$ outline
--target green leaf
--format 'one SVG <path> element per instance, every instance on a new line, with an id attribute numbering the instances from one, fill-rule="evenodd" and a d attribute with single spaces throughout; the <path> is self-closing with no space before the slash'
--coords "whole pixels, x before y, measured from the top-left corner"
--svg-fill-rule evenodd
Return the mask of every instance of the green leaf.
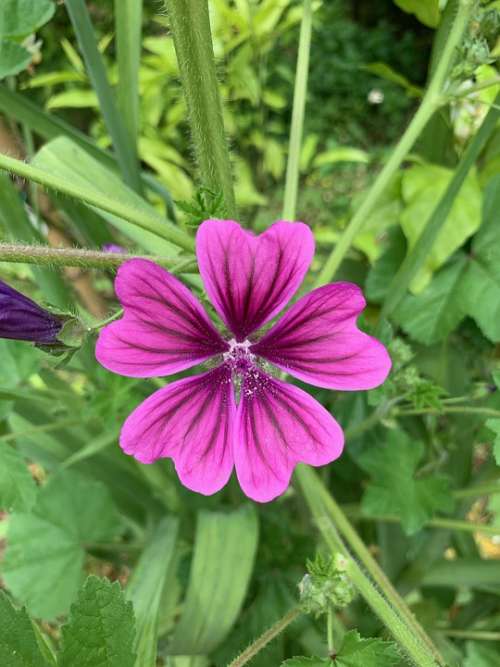
<path id="1" fill-rule="evenodd" d="M 484 334 L 494 342 L 500 342 L 500 226 L 498 222 L 498 212 L 500 208 L 500 175 L 496 175 L 488 185 L 484 193 L 483 216 L 483 221 L 480 229 L 473 241 L 469 261 L 469 265 L 461 287 L 463 306 L 465 310 L 476 322 Z"/>
<path id="2" fill-rule="evenodd" d="M 78 89 L 76 88 L 50 96 L 46 105 L 46 109 L 50 110 L 66 108 L 98 108 L 99 104 L 97 97 L 93 90 Z"/>
<path id="3" fill-rule="evenodd" d="M 32 162 L 33 165 L 62 179 L 71 180 L 72 184 L 91 189 L 127 205 L 133 210 L 139 211 L 149 217 L 154 224 L 175 228 L 164 220 L 151 205 L 134 192 L 125 186 L 114 173 L 102 165 L 79 146 L 71 140 L 65 137 L 59 137 L 44 146 L 36 155 Z M 178 250 L 169 242 L 113 214 L 94 208 L 97 213 L 124 234 L 151 253 L 166 256 L 175 256 Z"/>
<path id="4" fill-rule="evenodd" d="M 423 93 L 423 89 L 413 84 L 404 76 L 385 63 L 383 62 L 375 62 L 361 67 L 365 70 L 375 74 L 384 79 L 400 86 L 405 89 L 408 94 L 413 97 L 421 97 Z"/>
<path id="5" fill-rule="evenodd" d="M 178 521 L 171 518 L 162 521 L 156 530 L 149 544 L 141 555 L 128 584 L 126 594 L 128 599 L 132 601 L 135 612 L 137 630 L 134 648 L 137 654 L 137 667 L 155 667 L 157 658 L 157 642 L 160 608 L 162 600 L 162 594 L 169 580 L 173 576 L 174 554 L 178 529 Z M 173 587 L 169 587 L 170 593 Z"/>
<path id="6" fill-rule="evenodd" d="M 0 80 L 6 77 L 15 75 L 22 71 L 28 66 L 32 59 L 32 55 L 22 46 L 13 41 L 0 39 Z"/>
<path id="7" fill-rule="evenodd" d="M 314 168 L 330 164 L 334 164 L 340 162 L 349 162 L 368 163 L 370 158 L 368 153 L 360 149 L 349 147 L 336 147 L 318 154 L 313 163 Z"/>
<path id="8" fill-rule="evenodd" d="M 335 667 L 379 667 L 382 665 L 386 667 L 397 664 L 402 660 L 398 653 L 394 644 L 377 638 L 362 638 L 357 631 L 351 630 L 345 635 L 340 649 L 334 662 Z"/>
<path id="9" fill-rule="evenodd" d="M 401 663 L 401 658 L 394 644 L 378 638 L 362 638 L 356 630 L 350 630 L 344 637 L 340 648 L 333 658 L 305 657 L 297 657 L 283 662 L 281 667 L 382 667 L 389 667 Z"/>
<path id="10" fill-rule="evenodd" d="M 436 511 L 450 511 L 454 508 L 447 478 L 436 474 L 423 478 L 415 478 L 417 467 L 424 454 L 423 444 L 419 441 L 412 441 L 403 431 L 389 431 L 385 443 L 368 449 L 361 454 L 358 460 L 360 466 L 373 477 L 367 488 L 362 501 L 362 512 L 367 516 L 396 515 L 401 519 L 402 527 L 408 535 L 417 532 Z"/>
<path id="11" fill-rule="evenodd" d="M 108 490 L 103 484 L 89 480 L 72 471 L 65 470 L 63 474 L 56 475 L 40 490 L 37 502 L 31 514 L 15 513 L 11 516 L 8 532 L 7 548 L 2 568 L 5 583 L 15 596 L 23 602 L 34 616 L 51 619 L 67 611 L 75 595 L 83 575 L 82 571 L 85 544 L 111 540 L 120 532 L 121 524 Z"/>
<path id="12" fill-rule="evenodd" d="M 499 657 L 498 648 L 475 642 L 470 641 L 466 643 L 466 658 L 463 667 L 498 667 Z"/>
<path id="13" fill-rule="evenodd" d="M 463 294 L 462 281 L 467 265 L 467 258 L 461 254 L 454 261 L 437 273 L 425 290 L 417 295 L 408 294 L 396 310 L 393 315 L 402 328 L 416 341 L 429 345 L 445 339 L 458 325 L 465 315 L 463 307 Z"/>
<path id="14" fill-rule="evenodd" d="M 174 633 L 169 652 L 175 655 L 205 654 L 213 650 L 227 635 L 238 615 L 246 593 L 253 566 L 258 537 L 257 516 L 254 507 L 248 506 L 231 513 L 216 513 L 201 511 L 198 516 L 195 547 L 186 599 L 181 619 Z"/>
<path id="15" fill-rule="evenodd" d="M 10 512 L 14 510 L 19 511 L 29 511 L 34 504 L 37 492 L 37 487 L 28 469 L 25 461 L 19 452 L 14 448 L 7 444 L 0 443 L 0 508 Z"/>
<path id="16" fill-rule="evenodd" d="M 405 12 L 413 14 L 424 24 L 429 27 L 434 28 L 438 26 L 440 19 L 440 5 L 439 0 L 394 0 L 395 3 Z"/>
<path id="17" fill-rule="evenodd" d="M 373 265 L 367 277 L 365 288 L 367 298 L 371 301 L 378 303 L 382 302 L 387 294 L 388 288 L 391 280 L 400 266 L 406 254 L 406 242 L 403 234 L 399 227 L 395 227 L 387 231 L 387 246 L 383 252 Z"/>
<path id="18" fill-rule="evenodd" d="M 0 7 L 0 37 L 23 37 L 31 34 L 51 19 L 55 11 L 55 6 L 52 0 L 2 0 Z"/>
<path id="19" fill-rule="evenodd" d="M 106 579 L 90 576 L 79 592 L 77 601 L 72 605 L 68 622 L 62 627 L 62 649 L 59 659 L 59 667 L 133 667 L 135 660 L 133 646 L 135 631 L 133 605 L 126 601 L 119 582 L 112 583 Z"/>
<path id="20" fill-rule="evenodd" d="M 0 590 L 0 665 L 7 667 L 47 667 L 47 663 L 41 653 L 31 621 L 24 609 L 16 610 L 5 593 Z"/>
<path id="21" fill-rule="evenodd" d="M 411 291 L 417 293 L 423 290 L 431 280 L 432 275 L 481 225 L 481 192 L 475 171 L 471 170 L 454 201 L 452 208 L 426 257 L 422 267 L 410 284 Z M 428 164 L 418 164 L 405 171 L 402 180 L 402 195 L 406 206 L 401 215 L 400 222 L 409 244 L 409 253 L 414 248 L 427 222 L 444 193 L 453 176 L 453 171 L 439 166 Z"/>
<path id="22" fill-rule="evenodd" d="M 329 658 L 309 657 L 302 656 L 289 659 L 282 663 L 282 667 L 333 667 L 334 663 Z"/>
<path id="23" fill-rule="evenodd" d="M 478 558 L 460 558 L 454 561 L 444 560 L 431 563 L 425 570 L 422 583 L 429 586 L 448 587 L 454 588 L 463 587 L 467 587 L 481 589 L 495 590 L 495 592 L 500 593 L 500 562 L 497 560 L 485 560 Z"/>
<path id="24" fill-rule="evenodd" d="M 500 419 L 496 418 L 488 419 L 485 424 L 487 427 L 495 433 L 495 440 L 493 446 L 493 452 L 497 465 L 500 465 Z"/>

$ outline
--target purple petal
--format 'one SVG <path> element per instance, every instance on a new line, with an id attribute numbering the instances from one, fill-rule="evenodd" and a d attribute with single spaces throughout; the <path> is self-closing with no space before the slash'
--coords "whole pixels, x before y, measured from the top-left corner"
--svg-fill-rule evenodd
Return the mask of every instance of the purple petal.
<path id="1" fill-rule="evenodd" d="M 243 381 L 238 409 L 238 421 L 234 452 L 236 469 L 240 485 L 247 496 L 259 502 L 268 502 L 283 493 L 288 486 L 293 469 L 299 461 L 315 466 L 327 464 L 339 457 L 343 448 L 343 434 L 341 428 L 323 406 L 301 389 L 273 378 L 254 367 Z"/>
<path id="2" fill-rule="evenodd" d="M 101 364 L 111 371 L 133 377 L 150 377 L 172 374 L 192 366 L 228 349 L 228 345 L 221 337 L 210 321 L 200 303 L 180 281 L 164 269 L 150 261 L 141 259 L 134 259 L 124 263 L 119 269 L 115 283 L 115 290 L 125 310 L 123 318 L 105 327 L 100 333 L 96 347 L 96 357 Z"/>
<path id="3" fill-rule="evenodd" d="M 383 383 L 391 369 L 391 361 L 386 349 L 380 342 L 359 330 L 356 325 L 356 320 L 366 303 L 360 288 L 354 284 L 338 282 L 318 288 L 300 299 L 290 309 L 264 336 L 260 341 L 250 347 L 251 352 L 264 358 L 285 371 L 304 381 L 317 386 L 342 390 L 359 390 L 370 389 Z"/>
<path id="4" fill-rule="evenodd" d="M 189 489 L 207 495 L 215 493 L 227 483 L 233 469 L 233 457 L 232 444 L 235 408 L 230 371 L 223 365 L 211 371 L 174 382 L 151 395 L 128 417 L 123 426 L 120 438 L 120 445 L 124 451 L 144 463 L 151 463 L 160 458 L 169 457 L 173 459 L 181 482 Z"/>
<path id="5" fill-rule="evenodd" d="M 314 239 L 311 231 L 304 223 L 277 222 L 258 237 L 242 229 L 238 223 L 228 220 L 206 220 L 199 228 L 196 239 L 197 255 L 200 272 L 207 294 L 221 317 L 239 342 L 268 321 L 282 309 L 299 287 L 310 265 L 314 252 Z"/>
<path id="6" fill-rule="evenodd" d="M 48 344 L 55 343 L 62 326 L 62 320 L 40 306 L 26 296 L 0 280 L 0 338 L 29 341 L 39 344 Z"/>

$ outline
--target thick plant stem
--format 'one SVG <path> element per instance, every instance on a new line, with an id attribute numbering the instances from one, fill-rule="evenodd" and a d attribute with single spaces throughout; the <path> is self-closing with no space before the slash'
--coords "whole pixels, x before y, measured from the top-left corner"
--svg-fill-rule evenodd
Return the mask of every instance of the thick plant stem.
<path id="1" fill-rule="evenodd" d="M 445 81 L 455 56 L 455 52 L 467 24 L 473 4 L 472 0 L 461 0 L 453 25 L 427 90 L 420 106 L 408 127 L 393 151 L 389 159 L 379 174 L 348 225 L 340 237 L 334 249 L 328 258 L 317 280 L 317 286 L 331 281 L 355 238 L 403 161 L 424 129 L 429 120 L 442 103 L 442 93 Z"/>
<path id="2" fill-rule="evenodd" d="M 298 188 L 300 160 L 306 99 L 312 27 L 312 0 L 304 0 L 303 7 L 303 14 L 300 33 L 297 62 L 289 149 L 284 197 L 283 216 L 284 220 L 294 220 L 296 213 L 297 194 Z"/>
<path id="3" fill-rule="evenodd" d="M 222 107 L 217 80 L 207 0 L 165 0 L 170 20 L 183 88 L 187 103 L 192 139 L 202 185 L 217 193 L 222 192 L 227 216 L 235 217 L 235 202 L 228 146 L 224 129 Z"/>
<path id="4" fill-rule="evenodd" d="M 296 471 L 296 475 L 312 514 L 324 539 L 333 551 L 338 551 L 348 557 L 350 564 L 349 573 L 354 584 L 370 606 L 417 665 L 427 667 L 446 664 L 440 654 L 385 575 L 336 503 L 322 484 L 315 473 L 308 466 L 299 465 Z M 341 533 L 351 550 L 372 576 L 380 590 L 385 594 L 384 598 L 355 561 L 353 561 L 337 530 Z"/>
<path id="5" fill-rule="evenodd" d="M 160 237 L 165 239 L 186 250 L 194 252 L 194 243 L 190 236 L 175 226 L 161 219 L 138 208 L 134 208 L 115 199 L 105 196 L 94 190 L 81 187 L 22 161 L 0 154 L 0 169 L 7 171 L 37 183 L 43 186 L 69 196 L 118 216 Z"/>
<path id="6" fill-rule="evenodd" d="M 282 632 L 301 614 L 300 609 L 295 608 L 291 610 L 258 638 L 246 649 L 229 664 L 228 667 L 242 667 L 254 658 L 265 646 Z"/>
<path id="7" fill-rule="evenodd" d="M 130 259 L 142 258 L 148 259 L 168 268 L 173 272 L 187 271 L 196 269 L 196 263 L 191 260 L 179 261 L 175 259 L 153 256 L 144 256 L 125 253 L 116 253 L 70 248 L 55 248 L 44 246 L 23 245 L 4 243 L 0 243 L 0 262 L 22 263 L 63 267 L 72 267 L 106 269 L 114 269 Z"/>

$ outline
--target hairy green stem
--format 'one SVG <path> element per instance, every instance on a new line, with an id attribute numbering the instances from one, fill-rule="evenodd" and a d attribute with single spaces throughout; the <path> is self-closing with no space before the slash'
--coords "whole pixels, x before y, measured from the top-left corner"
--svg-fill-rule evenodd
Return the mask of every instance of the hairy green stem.
<path id="1" fill-rule="evenodd" d="M 139 227 L 171 242 L 179 247 L 192 252 L 194 251 L 194 242 L 190 236 L 175 226 L 162 219 L 160 215 L 154 217 L 149 213 L 104 195 L 94 190 L 81 187 L 59 177 L 19 160 L 0 154 L 0 169 L 4 170 L 38 183 L 43 186 L 79 200 L 115 215 L 134 224 Z"/>
<path id="2" fill-rule="evenodd" d="M 327 613 L 327 642 L 328 654 L 331 655 L 335 652 L 334 636 L 333 624 L 334 618 L 334 609 L 330 606 Z"/>
<path id="3" fill-rule="evenodd" d="M 306 466 L 298 465 L 296 475 L 312 514 L 324 539 L 334 551 L 338 551 L 351 558 L 337 530 L 345 540 L 351 550 L 366 568 L 385 597 L 380 594 L 363 572 L 354 562 L 352 576 L 353 582 L 374 611 L 381 619 L 417 665 L 445 665 L 444 661 L 430 639 L 392 585 L 332 496 L 328 492 L 312 469 Z"/>
<path id="4" fill-rule="evenodd" d="M 475 640 L 480 641 L 500 641 L 500 632 L 487 631 L 465 630 L 443 629 L 438 630 L 447 636 L 452 638 L 463 639 Z"/>
<path id="5" fill-rule="evenodd" d="M 283 216 L 284 220 L 294 220 L 296 213 L 297 194 L 298 188 L 300 160 L 306 99 L 312 27 L 312 0 L 304 0 L 303 7 L 303 15 L 301 24 L 296 71 L 292 117 L 284 197 Z"/>
<path id="6" fill-rule="evenodd" d="M 395 148 L 346 228 L 343 232 L 318 277 L 317 286 L 331 281 L 349 249 L 354 239 L 371 213 L 379 199 L 434 113 L 444 101 L 441 95 L 450 67 L 454 60 L 456 48 L 459 44 L 468 21 L 473 4 L 472 0 L 461 0 L 452 28 L 421 104 L 411 122 Z"/>
<path id="7" fill-rule="evenodd" d="M 453 494 L 455 498 L 460 499 L 464 498 L 485 496 L 491 494 L 495 494 L 500 493 L 500 480 L 497 479 L 493 481 L 480 484 L 462 489 L 456 490 Z"/>
<path id="8" fill-rule="evenodd" d="M 424 523 L 423 528 L 432 528 L 473 533 L 481 533 L 489 535 L 500 535 L 500 526 L 480 524 L 462 520 L 442 518 L 433 518 Z M 361 508 L 357 505 L 343 506 L 344 513 L 352 518 L 363 521 L 377 521 L 387 523 L 401 523 L 401 518 L 395 515 L 374 515 L 367 516 L 363 514 Z"/>
<path id="9" fill-rule="evenodd" d="M 222 192 L 227 215 L 233 218 L 236 214 L 236 209 L 228 146 L 224 129 L 222 107 L 217 79 L 211 33 L 207 0 L 165 0 L 171 26 L 183 88 L 186 99 L 193 143 L 202 185 L 217 193 Z"/>
<path id="10" fill-rule="evenodd" d="M 115 253 L 73 248 L 56 248 L 45 246 L 24 245 L 5 243 L 0 243 L 0 262 L 23 263 L 64 267 L 72 267 L 106 269 L 114 269 L 130 259 L 142 258 L 148 259 L 168 268 L 175 273 L 196 269 L 196 262 L 190 259 L 181 261 L 171 258 L 123 253 Z"/>
<path id="11" fill-rule="evenodd" d="M 400 416 L 423 415 L 425 414 L 438 416 L 446 414 L 474 414 L 500 418 L 500 411 L 490 408 L 485 407 L 463 406 L 443 406 L 440 408 L 424 408 L 396 409 L 392 412 L 394 416 Z"/>
<path id="12" fill-rule="evenodd" d="M 293 608 L 271 627 L 258 638 L 246 649 L 229 664 L 228 667 L 242 667 L 255 657 L 266 645 L 285 630 L 287 626 L 291 624 L 301 613 L 300 608 Z"/>

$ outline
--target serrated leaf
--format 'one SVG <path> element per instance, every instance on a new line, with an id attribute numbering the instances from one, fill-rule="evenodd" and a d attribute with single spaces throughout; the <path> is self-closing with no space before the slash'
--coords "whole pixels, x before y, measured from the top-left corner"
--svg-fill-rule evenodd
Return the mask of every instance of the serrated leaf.
<path id="1" fill-rule="evenodd" d="M 37 502 L 31 514 L 15 512 L 10 519 L 7 540 L 7 547 L 2 567 L 3 578 L 7 586 L 17 598 L 23 602 L 34 616 L 51 619 L 68 610 L 83 577 L 84 545 L 112 539 L 120 531 L 120 521 L 107 488 L 99 482 L 91 481 L 72 471 L 67 471 L 53 477 L 39 493 Z"/>
<path id="2" fill-rule="evenodd" d="M 29 511 L 34 504 L 37 492 L 37 487 L 29 471 L 25 460 L 17 450 L 11 446 L 0 442 L 0 509 L 6 510 L 10 512 L 14 510 L 21 511 Z"/>
<path id="3" fill-rule="evenodd" d="M 24 70 L 28 66 L 32 59 L 32 56 L 24 47 L 17 43 L 9 40 L 0 39 L 0 80 L 8 76 L 13 76 Z"/>
<path id="4" fill-rule="evenodd" d="M 5 593 L 0 590 L 0 665 L 7 667 L 47 667 L 47 663 L 41 654 L 33 627 L 25 609 L 16 610 Z"/>
<path id="5" fill-rule="evenodd" d="M 494 418 L 492 419 L 488 419 L 485 424 L 487 427 L 495 433 L 495 439 L 493 445 L 493 454 L 497 465 L 500 465 L 500 418 Z"/>
<path id="6" fill-rule="evenodd" d="M 411 440 L 403 431 L 389 431 L 386 442 L 376 447 L 371 447 L 362 453 L 358 460 L 359 465 L 373 476 L 362 499 L 362 509 L 365 516 L 397 515 L 401 520 L 402 526 L 407 534 L 416 533 L 437 510 L 446 512 L 453 510 L 453 501 L 449 488 L 449 483 L 446 477 L 434 474 L 423 478 L 415 478 L 417 467 L 424 454 L 424 448 L 421 442 Z"/>
<path id="7" fill-rule="evenodd" d="M 90 576 L 79 592 L 77 601 L 72 605 L 68 622 L 62 627 L 62 649 L 59 659 L 59 667 L 133 667 L 135 660 L 133 649 L 135 630 L 133 605 L 125 600 L 124 594 L 118 582 L 112 583 L 106 579 Z"/>
<path id="8" fill-rule="evenodd" d="M 431 280 L 432 275 L 481 225 L 481 210 L 482 198 L 476 172 L 471 170 L 454 201 L 453 206 L 428 255 L 422 268 L 410 284 L 411 291 L 415 293 L 421 292 Z M 402 182 L 402 193 L 406 206 L 400 218 L 401 225 L 409 244 L 409 252 L 414 247 L 422 232 L 426 223 L 445 191 L 453 175 L 453 170 L 430 164 L 416 164 L 404 172 Z"/>
<path id="9" fill-rule="evenodd" d="M 500 208 L 500 174 L 491 180 L 484 193 L 483 220 L 480 230 L 476 235 L 472 244 L 472 251 L 469 257 L 469 264 L 461 287 L 463 308 L 476 322 L 486 337 L 495 342 L 500 341 L 500 226 L 498 222 L 498 212 Z"/>
<path id="10" fill-rule="evenodd" d="M 333 667 L 334 663 L 329 658 L 309 657 L 302 656 L 289 659 L 282 663 L 282 667 Z"/>
<path id="11" fill-rule="evenodd" d="M 393 643 L 384 641 L 378 638 L 362 638 L 357 631 L 351 629 L 344 637 L 341 647 L 333 661 L 334 667 L 382 667 L 390 667 L 400 662 L 400 657 Z"/>
<path id="12" fill-rule="evenodd" d="M 309 657 L 298 657 L 287 660 L 282 663 L 282 667 L 390 667 L 399 663 L 401 658 L 394 644 L 377 638 L 362 638 L 357 631 L 351 630 L 345 635 L 339 650 L 331 658 Z"/>
<path id="13" fill-rule="evenodd" d="M 55 10 L 55 6 L 52 0 L 2 0 L 0 7 L 0 37 L 24 37 L 34 32 L 40 27 L 50 20 L 53 15 Z"/>
<path id="14" fill-rule="evenodd" d="M 195 549 L 183 614 L 177 627 L 169 651 L 175 655 L 205 654 L 212 651 L 227 634 L 238 616 L 245 595 L 252 571 L 258 538 L 258 523 L 255 509 L 251 506 L 247 506 L 230 513 L 203 511 L 199 513 L 196 534 Z"/>
<path id="15" fill-rule="evenodd" d="M 465 315 L 463 307 L 462 282 L 467 264 L 467 258 L 461 253 L 456 260 L 437 273 L 424 291 L 416 295 L 408 294 L 394 313 L 394 317 L 403 329 L 407 333 L 416 341 L 429 345 L 440 341 L 447 337 L 458 325 Z"/>

